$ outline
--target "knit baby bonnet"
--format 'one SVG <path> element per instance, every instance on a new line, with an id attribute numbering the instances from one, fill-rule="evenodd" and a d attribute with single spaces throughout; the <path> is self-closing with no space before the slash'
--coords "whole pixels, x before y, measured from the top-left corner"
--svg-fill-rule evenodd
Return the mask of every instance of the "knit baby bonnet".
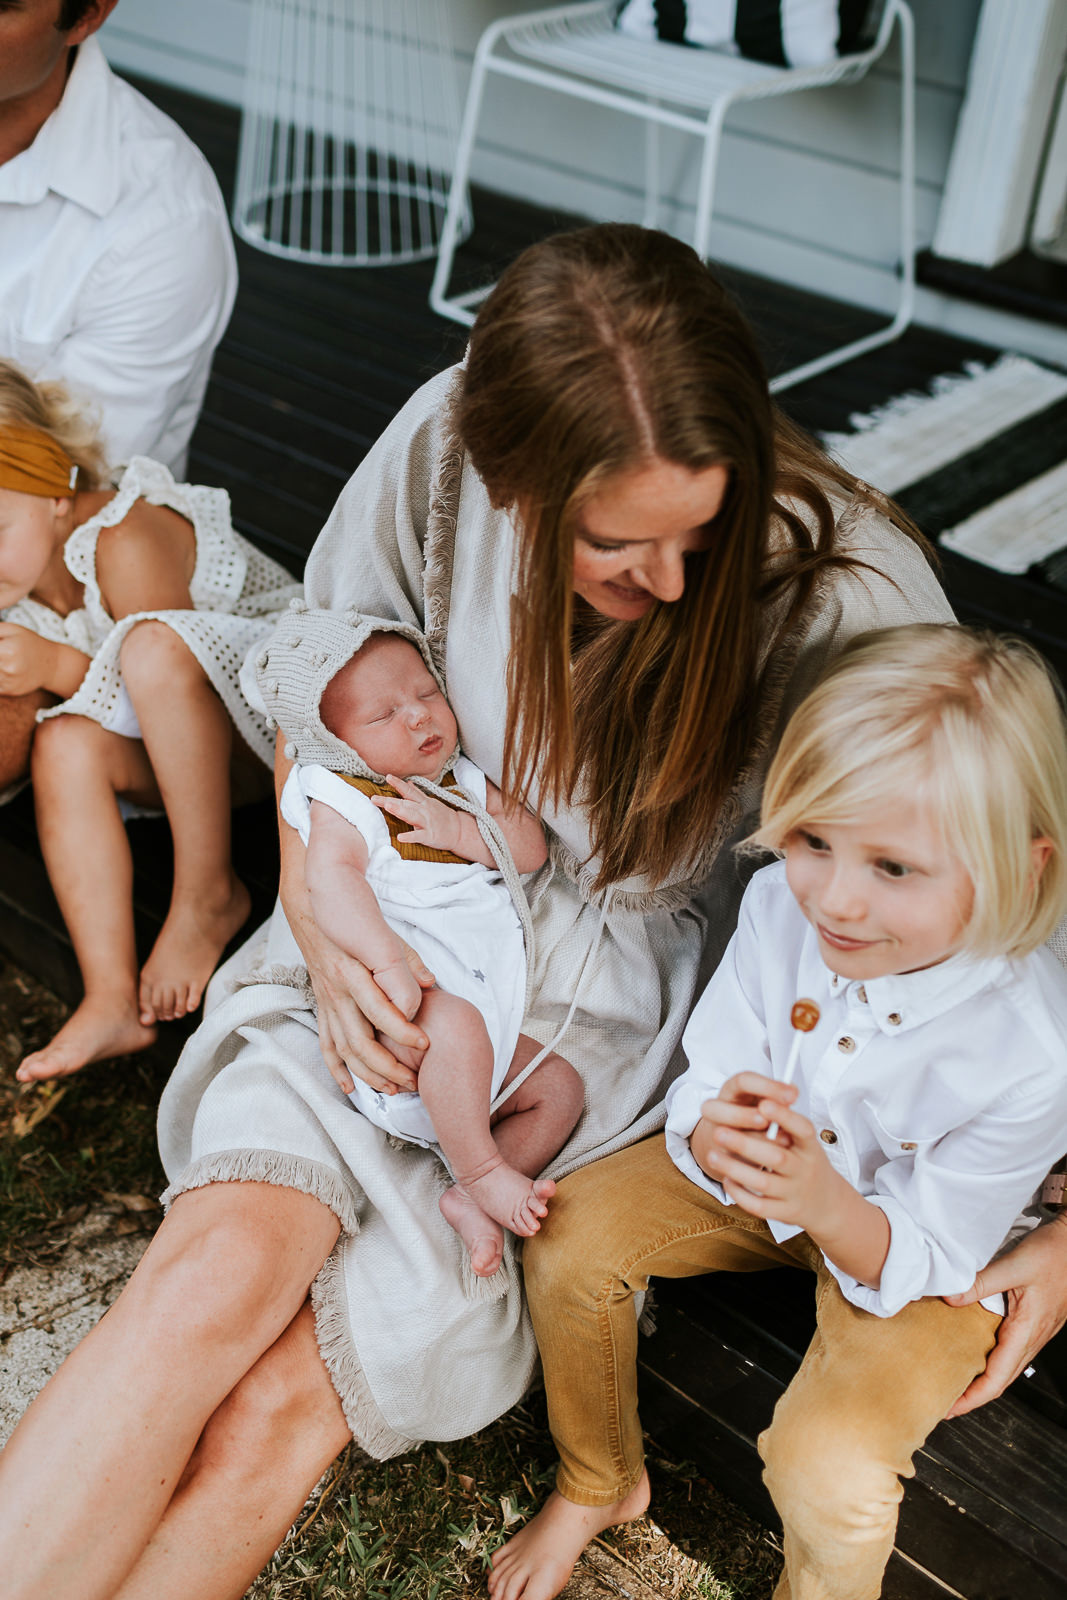
<path id="1" fill-rule="evenodd" d="M 373 771 L 352 748 L 335 736 L 322 722 L 319 703 L 328 684 L 376 632 L 395 633 L 415 646 L 442 693 L 446 690 L 423 635 L 410 624 L 367 616 L 353 607 L 343 612 L 311 609 L 304 600 L 292 600 L 289 614 L 283 617 L 256 659 L 256 676 L 271 725 L 280 727 L 286 739 L 285 756 L 303 765 L 318 764 L 338 774 L 385 782 L 385 775 Z M 458 744 L 446 761 L 442 773 L 450 771 L 459 752 Z"/>

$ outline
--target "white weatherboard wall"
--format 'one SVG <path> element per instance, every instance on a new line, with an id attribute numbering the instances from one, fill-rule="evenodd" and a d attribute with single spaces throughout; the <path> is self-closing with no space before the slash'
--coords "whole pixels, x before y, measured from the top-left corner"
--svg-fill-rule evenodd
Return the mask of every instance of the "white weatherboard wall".
<path id="1" fill-rule="evenodd" d="M 737 110 L 728 118 L 718 190 L 712 253 L 725 262 L 882 310 L 895 302 L 899 82 L 895 40 L 882 63 L 860 84 L 797 95 Z M 516 83 L 491 80 L 474 172 L 476 182 L 592 218 L 641 219 L 642 127 L 636 120 Z M 251 0 L 122 0 L 100 36 L 114 65 L 220 99 L 239 103 Z M 911 0 L 917 31 L 917 215 L 920 246 L 933 236 L 980 8 L 980 0 Z M 1059 341 L 1050 329 L 921 293 L 921 321 L 1051 355 Z M 661 220 L 684 236 L 691 226 L 698 142 L 663 133 L 664 193 L 678 198 Z M 425 5 L 447 5 L 456 48 L 466 73 L 479 32 L 493 18 L 529 9 L 529 0 L 424 0 Z"/>

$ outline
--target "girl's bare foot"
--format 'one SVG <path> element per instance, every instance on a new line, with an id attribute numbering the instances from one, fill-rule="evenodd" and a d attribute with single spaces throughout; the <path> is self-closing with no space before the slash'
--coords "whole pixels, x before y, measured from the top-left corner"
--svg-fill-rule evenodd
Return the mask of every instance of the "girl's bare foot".
<path id="1" fill-rule="evenodd" d="M 439 1204 L 443 1216 L 460 1236 L 467 1248 L 473 1272 L 480 1277 L 492 1277 L 499 1268 L 503 1253 L 503 1229 L 460 1186 L 454 1185 L 441 1196 Z"/>
<path id="2" fill-rule="evenodd" d="M 40 1081 L 71 1074 L 94 1061 L 136 1052 L 148 1047 L 156 1038 L 156 1028 L 141 1023 L 132 993 L 124 991 L 118 994 L 89 993 L 46 1048 L 25 1057 L 16 1071 L 17 1080 L 24 1082 Z"/>
<path id="3" fill-rule="evenodd" d="M 566 1585 L 583 1550 L 603 1529 L 643 1516 L 651 1497 L 647 1472 L 643 1471 L 640 1479 L 625 1498 L 606 1506 L 585 1506 L 569 1501 L 554 1490 L 539 1513 L 493 1555 L 488 1587 L 492 1600 L 553 1600 Z"/>
<path id="4" fill-rule="evenodd" d="M 226 894 L 218 903 L 205 900 L 173 902 L 141 975 L 139 991 L 140 1022 L 147 1027 L 156 1021 L 176 1020 L 195 1010 L 222 951 L 247 918 L 252 904 L 246 887 L 233 875 Z"/>

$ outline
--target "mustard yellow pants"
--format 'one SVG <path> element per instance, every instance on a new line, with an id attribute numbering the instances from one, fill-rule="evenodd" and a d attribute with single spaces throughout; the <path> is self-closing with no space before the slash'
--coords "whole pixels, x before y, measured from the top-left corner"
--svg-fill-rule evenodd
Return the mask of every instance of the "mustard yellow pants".
<path id="1" fill-rule="evenodd" d="M 541 1231 L 523 1246 L 526 1287 L 544 1368 L 551 1428 L 561 1459 L 556 1485 L 563 1497 L 584 1505 L 609 1505 L 625 1496 L 642 1475 L 643 1447 L 637 1407 L 635 1294 L 648 1288 L 649 1276 L 679 1278 L 715 1271 L 753 1271 L 784 1264 L 810 1267 L 817 1275 L 817 1329 L 799 1370 L 775 1408 L 773 1420 L 758 1442 L 767 1486 L 784 1524 L 785 1567 L 774 1600 L 876 1600 L 893 1542 L 904 1478 L 914 1475 L 913 1454 L 978 1371 L 994 1344 L 999 1319 L 979 1305 L 952 1309 L 936 1298 L 913 1303 L 891 1318 L 878 1318 L 848 1303 L 806 1234 L 778 1245 L 764 1222 L 720 1203 L 682 1175 L 670 1160 L 661 1134 L 589 1166 L 561 1182 Z"/>

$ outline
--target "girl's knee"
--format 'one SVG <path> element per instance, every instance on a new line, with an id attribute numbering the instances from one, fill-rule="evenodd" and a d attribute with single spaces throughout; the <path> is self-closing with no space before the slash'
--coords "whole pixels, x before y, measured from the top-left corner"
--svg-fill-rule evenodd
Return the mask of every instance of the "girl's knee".
<path id="1" fill-rule="evenodd" d="M 96 760 L 103 745 L 101 736 L 105 731 L 93 719 L 83 716 L 66 714 L 56 717 L 48 718 L 38 725 L 31 749 L 31 775 L 35 780 L 54 771 L 61 765 L 67 770 L 86 759 Z"/>
<path id="2" fill-rule="evenodd" d="M 178 634 L 165 622 L 147 619 L 133 625 L 125 635 L 120 646 L 120 660 L 123 673 L 131 688 L 158 684 L 162 687 L 172 686 L 175 673 L 204 677 L 203 671 L 192 652 Z"/>

